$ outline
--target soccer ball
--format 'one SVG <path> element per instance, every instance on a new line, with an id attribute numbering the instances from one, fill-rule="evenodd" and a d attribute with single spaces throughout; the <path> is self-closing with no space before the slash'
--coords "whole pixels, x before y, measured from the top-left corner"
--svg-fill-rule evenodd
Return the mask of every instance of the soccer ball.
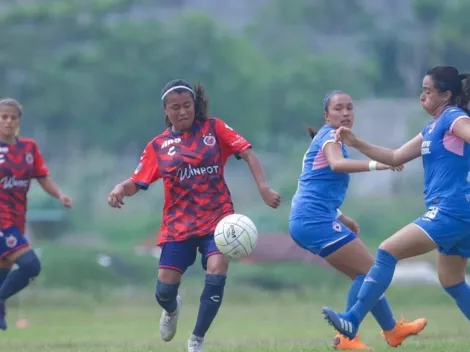
<path id="1" fill-rule="evenodd" d="M 256 245 L 258 237 L 258 232 L 253 222 L 246 216 L 239 214 L 232 214 L 220 220 L 216 227 L 214 234 L 214 240 L 220 252 L 225 255 L 231 258 L 241 258 L 250 254 Z"/>

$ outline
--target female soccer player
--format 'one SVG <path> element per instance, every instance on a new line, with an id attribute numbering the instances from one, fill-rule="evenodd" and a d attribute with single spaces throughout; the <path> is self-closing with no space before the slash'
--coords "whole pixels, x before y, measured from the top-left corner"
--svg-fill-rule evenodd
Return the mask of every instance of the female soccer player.
<path id="1" fill-rule="evenodd" d="M 222 302 L 228 267 L 228 258 L 219 252 L 214 241 L 213 233 L 218 222 L 224 217 L 234 212 L 230 193 L 224 179 L 224 167 L 228 158 L 232 155 L 247 161 L 262 197 L 266 204 L 274 208 L 280 205 L 280 196 L 267 185 L 260 162 L 251 149 L 250 143 L 221 120 L 208 117 L 208 104 L 202 85 L 196 85 L 193 89 L 186 81 L 174 80 L 164 86 L 161 97 L 168 128 L 149 143 L 142 154 L 140 163 L 131 178 L 117 185 L 110 194 L 108 201 L 111 206 L 119 208 L 123 205 L 123 198 L 133 196 L 140 189 L 147 189 L 150 184 L 161 178 L 165 189 L 165 198 L 161 228 L 157 244 L 162 247 L 156 290 L 156 299 L 163 309 L 160 325 L 161 338 L 165 341 L 172 340 L 176 332 L 178 319 L 183 299 L 177 294 L 181 279 L 187 268 L 193 264 L 198 250 L 202 256 L 202 265 L 206 272 L 205 283 L 196 324 L 192 335 L 188 341 L 188 352 L 203 352 L 204 337 L 216 315 Z"/>
<path id="2" fill-rule="evenodd" d="M 5 301 L 26 287 L 30 281 L 39 275 L 41 268 L 40 262 L 37 256 L 30 246 L 24 234 L 27 205 L 27 194 L 29 190 L 31 179 L 36 178 L 41 186 L 47 193 L 61 202 L 63 206 L 68 208 L 72 206 L 72 200 L 61 192 L 50 177 L 48 169 L 34 140 L 26 138 L 17 137 L 21 117 L 23 113 L 22 107 L 16 100 L 8 98 L 0 100 L 0 329 L 7 330 Z M 11 271 L 12 267 L 16 263 L 19 269 Z"/>
<path id="3" fill-rule="evenodd" d="M 349 173 L 394 169 L 401 172 L 402 166 L 395 168 L 373 161 L 350 160 L 345 146 L 335 142 L 335 131 L 342 126 L 352 128 L 354 121 L 354 107 L 351 97 L 343 91 L 333 91 L 324 97 L 324 115 L 326 123 L 316 134 L 311 130 L 312 142 L 303 159 L 303 165 L 296 193 L 293 198 L 289 224 L 289 230 L 292 237 L 299 246 L 322 257 L 333 267 L 353 280 L 348 294 L 347 310 L 356 302 L 358 293 L 367 273 L 373 264 L 373 260 L 362 241 L 357 237 L 360 228 L 356 222 L 342 214 L 339 209 L 344 200 L 349 181 Z M 382 296 L 372 309 L 372 314 L 383 329 L 385 338 L 390 345 L 396 346 L 409 336 L 420 332 L 427 322 L 422 318 L 413 322 L 395 321 L 386 298 Z M 333 347 L 346 350 L 362 350 L 371 349 L 357 338 L 352 340 L 346 339 L 341 335 L 336 335 Z"/>
<path id="4" fill-rule="evenodd" d="M 470 320 L 470 288 L 465 281 L 465 270 L 470 251 L 470 144 L 470 120 L 468 114 L 468 106 L 470 98 L 470 89 L 469 74 L 460 74 L 454 66 L 437 66 L 428 71 L 423 80 L 420 100 L 424 110 L 434 118 L 418 135 L 398 149 L 394 150 L 373 145 L 357 138 L 347 126 L 339 128 L 336 133 L 336 140 L 352 146 L 369 157 L 390 165 L 400 165 L 422 156 L 424 172 L 424 190 L 425 200 L 428 211 L 383 242 L 378 249 L 374 265 L 368 273 L 359 292 L 358 301 L 344 313 L 337 313 L 326 307 L 322 310 L 326 318 L 339 332 L 351 338 L 355 336 L 361 322 L 390 285 L 396 265 L 399 260 L 420 255 L 437 248 L 437 263 L 439 279 L 446 292 L 453 298 L 464 315 Z"/>

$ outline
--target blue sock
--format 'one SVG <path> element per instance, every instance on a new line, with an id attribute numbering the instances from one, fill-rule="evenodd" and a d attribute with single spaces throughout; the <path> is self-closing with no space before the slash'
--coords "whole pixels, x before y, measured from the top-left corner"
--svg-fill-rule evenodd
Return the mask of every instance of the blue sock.
<path id="1" fill-rule="evenodd" d="M 358 297 L 358 294 L 362 286 L 363 282 L 365 278 L 365 275 L 357 275 L 355 279 L 351 282 L 350 288 L 348 292 L 345 311 L 348 312 L 354 305 L 357 301 Z"/>
<path id="2" fill-rule="evenodd" d="M 348 316 L 355 325 L 359 325 L 368 313 L 377 304 L 379 299 L 384 293 L 391 283 L 397 262 L 396 258 L 386 251 L 378 248 L 374 266 L 370 270 L 362 285 L 358 295 L 358 300 L 348 313 Z"/>
<path id="3" fill-rule="evenodd" d="M 378 301 L 376 305 L 372 308 L 371 312 L 375 319 L 379 324 L 384 331 L 388 331 L 394 328 L 396 323 L 392 313 L 388 302 L 385 296 L 382 296 Z M 353 281 L 350 287 L 348 294 L 346 308 L 346 313 L 350 310 L 358 300 L 358 294 L 363 284 L 364 278 L 365 280 L 365 275 L 358 275 Z"/>
<path id="4" fill-rule="evenodd" d="M 462 312 L 466 317 L 466 318 L 470 320 L 470 286 L 464 281 L 456 285 L 449 287 L 444 287 L 444 290 L 456 301 L 457 305 Z"/>
<path id="5" fill-rule="evenodd" d="M 203 338 L 208 330 L 218 312 L 222 302 L 224 292 L 224 288 L 226 280 L 226 276 L 222 275 L 206 274 L 205 282 L 205 286 L 201 295 L 200 304 L 196 325 L 193 332 L 194 336 Z"/>
<path id="6" fill-rule="evenodd" d="M 383 330 L 386 331 L 392 330 L 396 324 L 394 317 L 387 299 L 383 294 L 371 310 L 371 312 L 375 319 Z"/>
<path id="7" fill-rule="evenodd" d="M 39 259 L 33 250 L 31 250 L 18 257 L 15 262 L 18 266 L 18 269 L 10 272 L 5 279 L 3 283 L 0 287 L 0 301 L 4 301 L 9 298 L 23 289 L 29 284 L 31 280 L 38 276 L 41 270 L 41 265 Z"/>
<path id="8" fill-rule="evenodd" d="M 0 287 L 1 287 L 6 278 L 10 272 L 11 269 L 9 268 L 0 268 Z"/>
<path id="9" fill-rule="evenodd" d="M 179 286 L 181 284 L 167 284 L 157 280 L 156 290 L 155 294 L 157 301 L 164 310 L 170 314 L 176 311 L 177 307 L 177 300 L 176 300 L 178 292 Z"/>

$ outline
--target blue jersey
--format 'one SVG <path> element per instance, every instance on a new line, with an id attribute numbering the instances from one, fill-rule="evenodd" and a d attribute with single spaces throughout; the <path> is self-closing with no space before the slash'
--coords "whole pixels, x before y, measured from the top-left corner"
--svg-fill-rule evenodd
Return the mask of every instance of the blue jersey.
<path id="1" fill-rule="evenodd" d="M 332 171 L 323 152 L 324 147 L 335 140 L 334 128 L 329 125 L 324 125 L 313 139 L 303 159 L 302 171 L 298 181 L 298 187 L 292 201 L 290 219 L 308 219 L 315 222 L 333 221 L 336 217 L 336 212 L 343 203 L 349 183 L 349 174 L 345 173 L 337 173 Z M 349 158 L 345 145 L 341 146 L 344 158 Z"/>
<path id="2" fill-rule="evenodd" d="M 462 118 L 468 118 L 467 114 L 460 108 L 452 106 L 445 109 L 441 116 L 426 126 L 422 131 L 422 143 L 421 150 L 424 172 L 424 193 L 427 208 L 433 208 L 470 223 L 470 145 L 463 140 L 453 135 L 452 130 L 456 121 Z"/>

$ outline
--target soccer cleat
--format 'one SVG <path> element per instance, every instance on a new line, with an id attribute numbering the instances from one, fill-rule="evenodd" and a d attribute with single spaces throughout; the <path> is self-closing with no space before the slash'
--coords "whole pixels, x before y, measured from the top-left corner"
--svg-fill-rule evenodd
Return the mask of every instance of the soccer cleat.
<path id="1" fill-rule="evenodd" d="M 337 334 L 333 342 L 333 343 L 332 347 L 338 350 L 347 350 L 368 351 L 373 350 L 372 348 L 368 346 L 363 342 L 359 340 L 358 336 L 351 340 L 340 334 Z"/>
<path id="2" fill-rule="evenodd" d="M 203 352 L 204 350 L 204 339 L 193 335 L 189 338 L 188 343 L 188 352 Z"/>
<path id="3" fill-rule="evenodd" d="M 395 326 L 392 330 L 388 331 L 382 331 L 381 333 L 391 347 L 397 347 L 402 344 L 403 341 L 410 336 L 418 335 L 427 325 L 427 320 L 423 318 L 420 318 L 410 322 L 402 318 Z"/>
<path id="4" fill-rule="evenodd" d="M 4 302 L 2 301 L 0 301 L 0 330 L 7 330 L 6 312 L 6 306 Z"/>
<path id="5" fill-rule="evenodd" d="M 171 341 L 174 337 L 176 333 L 177 329 L 177 324 L 182 304 L 182 297 L 178 295 L 176 299 L 177 301 L 177 307 L 176 311 L 171 314 L 163 310 L 160 321 L 160 335 L 162 340 L 166 342 Z"/>
<path id="6" fill-rule="evenodd" d="M 325 318 L 328 322 L 331 325 L 341 334 L 350 339 L 354 339 L 356 335 L 359 327 L 354 324 L 342 314 L 336 312 L 326 307 L 323 307 L 322 312 Z"/>

